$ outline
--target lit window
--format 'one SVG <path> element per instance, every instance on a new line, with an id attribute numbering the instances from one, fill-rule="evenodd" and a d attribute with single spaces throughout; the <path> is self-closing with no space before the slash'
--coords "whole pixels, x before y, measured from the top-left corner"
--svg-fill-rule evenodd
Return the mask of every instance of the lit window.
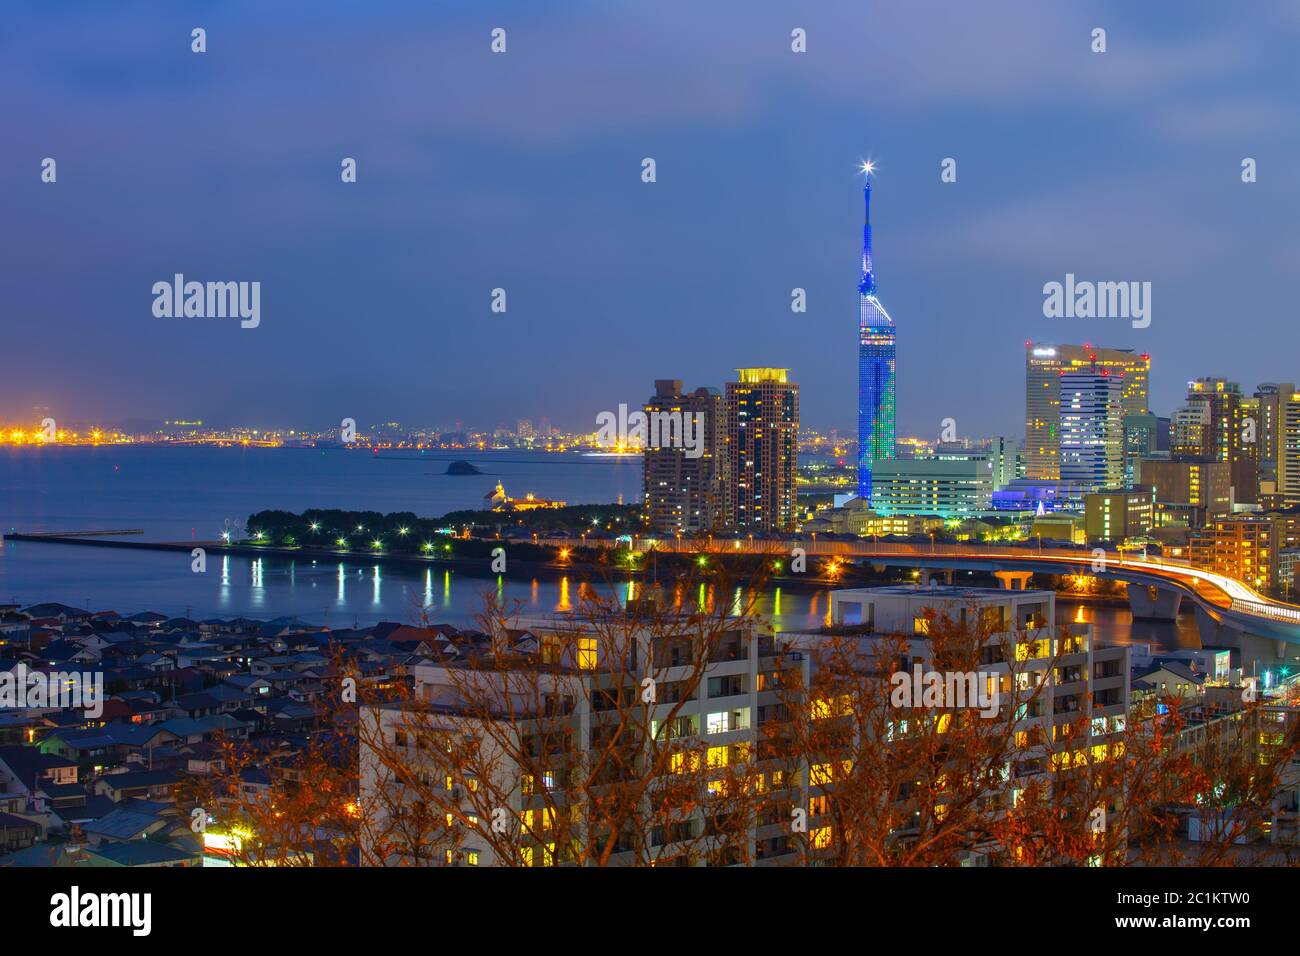
<path id="1" fill-rule="evenodd" d="M 670 762 L 670 768 L 673 773 L 680 774 L 698 771 L 700 764 L 700 754 L 693 752 L 678 752 L 671 755 Z"/>

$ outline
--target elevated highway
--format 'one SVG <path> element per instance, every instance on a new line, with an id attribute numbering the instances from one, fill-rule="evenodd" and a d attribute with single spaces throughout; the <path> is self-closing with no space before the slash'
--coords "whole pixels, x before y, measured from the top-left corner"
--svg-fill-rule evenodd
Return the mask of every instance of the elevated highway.
<path id="1" fill-rule="evenodd" d="M 1193 602 L 1203 643 L 1240 646 L 1244 660 L 1248 655 L 1258 660 L 1300 658 L 1300 606 L 1270 597 L 1231 577 L 1196 568 L 1180 560 L 1111 551 L 1009 545 L 876 542 L 865 538 L 858 541 L 802 539 L 711 538 L 701 539 L 635 537 L 630 544 L 635 550 L 683 553 L 790 556 L 794 548 L 802 548 L 808 556 L 935 571 L 978 570 L 994 573 L 1005 587 L 1024 587 L 1030 573 L 1079 574 L 1126 582 L 1134 617 L 1175 620 L 1184 599 Z"/>

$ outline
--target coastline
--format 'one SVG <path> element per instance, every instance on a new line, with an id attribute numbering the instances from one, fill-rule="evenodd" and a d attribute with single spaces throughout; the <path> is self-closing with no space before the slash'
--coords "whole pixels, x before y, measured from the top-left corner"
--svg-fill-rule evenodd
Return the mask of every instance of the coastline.
<path id="1" fill-rule="evenodd" d="M 570 561 L 566 563 L 510 558 L 505 572 L 490 571 L 491 559 L 479 557 L 452 557 L 374 554 L 361 552 L 260 546 L 206 541 L 180 542 L 150 542 L 111 540 L 67 534 L 12 532 L 0 537 L 2 541 L 190 554 L 197 547 L 209 553 L 239 557 L 360 563 L 410 569 L 442 569 L 482 578 L 504 577 L 513 580 L 540 578 L 555 580 L 574 575 L 590 579 L 604 577 L 610 581 L 643 580 L 654 578 L 655 568 L 618 569 L 613 573 L 598 563 Z M 808 593 L 835 586 L 841 582 L 790 575 L 772 575 L 767 580 L 768 584 Z M 665 569 L 666 578 L 672 569 Z M 501 542 L 507 548 L 510 542 Z"/>

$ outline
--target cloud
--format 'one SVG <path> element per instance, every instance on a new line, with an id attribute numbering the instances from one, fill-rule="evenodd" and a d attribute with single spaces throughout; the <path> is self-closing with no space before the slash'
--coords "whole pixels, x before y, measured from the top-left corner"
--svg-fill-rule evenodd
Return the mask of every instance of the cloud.
<path id="1" fill-rule="evenodd" d="M 1247 137 L 1264 137 L 1271 138 L 1280 132 L 1293 130 L 1295 121 L 1294 112 L 1265 100 L 1241 100 L 1179 105 L 1168 110 L 1159 120 L 1157 126 L 1162 133 L 1174 139 L 1201 141 L 1225 140 L 1235 142 Z"/>

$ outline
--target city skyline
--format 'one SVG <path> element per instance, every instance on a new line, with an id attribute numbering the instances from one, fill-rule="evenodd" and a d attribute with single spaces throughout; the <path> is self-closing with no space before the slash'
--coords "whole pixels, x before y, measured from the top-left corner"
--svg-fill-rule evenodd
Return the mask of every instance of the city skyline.
<path id="1" fill-rule="evenodd" d="M 1270 869 L 1300 864 L 1300 391 L 1293 310 L 1300 259 L 1296 69 L 1300 0 L 979 4 L 959 0 L 470 4 L 67 0 L 15 9 L 0 32 L 0 96 L 8 135 L 0 170 L 10 242 L 1 272 L 0 487 L 0 872 L 19 874 L 0 897 L 28 923 L 186 942 L 204 931 L 188 869 L 263 869 L 277 896 L 220 918 L 255 939 L 310 893 L 302 942 L 403 901 L 365 876 L 347 876 L 348 915 L 330 920 L 324 873 L 445 871 L 751 868 L 769 873 L 871 869 L 921 902 L 904 911 L 980 930 L 1040 868 L 1097 875 L 1014 918 L 1017 931 L 1116 928 L 1247 929 L 1283 919 Z"/>
<path id="2" fill-rule="evenodd" d="M 515 29 L 507 56 L 491 57 L 474 16 L 403 11 L 410 28 L 350 19 L 308 27 L 283 10 L 209 14 L 210 50 L 195 58 L 186 44 L 194 10 L 143 22 L 133 7 L 111 21 L 87 4 L 16 15 L 4 70 L 15 152 L 0 173 L 22 242 L 4 279 L 12 351 L 58 359 L 58 377 L 36 362 L 11 369 L 0 392 L 0 419 L 35 406 L 97 408 L 113 419 L 154 417 L 157 393 L 204 420 L 516 420 L 553 394 L 552 421 L 574 427 L 594 410 L 633 400 L 660 374 L 717 385 L 734 365 L 780 363 L 805 384 L 805 420 L 848 432 L 855 382 L 837 357 L 847 296 L 855 159 L 872 154 L 890 188 L 877 220 L 889 233 L 890 300 L 917 333 L 901 343 L 900 432 L 930 435 L 950 416 L 963 434 L 1016 433 L 1019 341 L 1092 341 L 1155 355 L 1152 407 L 1174 408 L 1187 381 L 1212 374 L 1248 383 L 1288 380 L 1285 356 L 1256 344 L 1286 336 L 1297 204 L 1277 171 L 1298 146 L 1295 121 L 1275 94 L 1300 17 L 1279 3 L 1244 21 L 1206 4 L 1184 5 L 1175 30 L 1169 12 L 1097 8 L 1113 40 L 1104 56 L 1089 51 L 1084 14 L 1011 3 L 994 10 L 956 11 L 939 23 L 923 9 L 881 9 L 865 31 L 848 3 L 798 15 L 811 40 L 806 57 L 789 53 L 787 14 L 729 7 L 689 14 L 695 30 L 674 30 L 672 4 L 655 16 L 624 10 L 571 21 L 505 5 Z M 150 286 L 179 272 L 199 280 L 261 281 L 263 315 L 257 328 L 152 315 Z M 1144 330 L 1116 320 L 1045 319 L 1041 287 L 1066 276 L 1153 282 L 1154 322 Z M 1216 312 L 1197 291 L 1207 259 L 1231 276 L 1242 335 L 1221 337 Z M 572 67 L 519 94 L 531 108 L 497 112 L 503 92 L 517 93 L 543 42 L 571 52 Z M 860 104 L 851 81 L 863 59 L 894 78 Z M 971 70 L 971 50 L 1007 49 L 1000 72 Z M 259 67 L 271 47 L 310 88 Z M 430 60 L 455 66 L 458 94 L 443 95 Z M 715 91 L 681 116 L 678 83 Z M 615 91 L 646 97 L 642 116 L 623 116 Z M 154 116 L 186 117 L 184 146 Z M 575 77 L 607 76 L 613 90 L 597 96 Z M 385 65 L 362 73 L 349 65 L 359 49 Z M 1117 126 L 1133 147 L 1117 158 L 1106 144 Z M 1240 181 L 1242 157 L 1259 159 L 1258 182 Z M 667 95 L 649 80 L 681 61 Z M 553 388 L 557 370 L 582 376 L 582 388 Z M 40 182 L 42 158 L 59 160 L 58 182 Z M 655 42 L 633 47 L 614 38 L 647 29 Z M 340 182 L 339 162 L 357 159 L 357 183 Z M 508 312 L 490 312 L 492 289 L 508 290 Z M 790 312 L 791 289 L 807 291 L 808 313 Z M 431 144 L 427 131 L 451 126 L 455 142 Z M 642 158 L 657 160 L 657 182 L 640 181 Z M 1065 137 L 1076 146 L 1067 165 L 1052 144 Z M 74 16 L 96 35 L 93 45 L 70 29 Z M 956 159 L 956 181 L 940 181 L 943 159 Z M 324 56 L 336 65 L 325 73 L 303 66 Z"/>

